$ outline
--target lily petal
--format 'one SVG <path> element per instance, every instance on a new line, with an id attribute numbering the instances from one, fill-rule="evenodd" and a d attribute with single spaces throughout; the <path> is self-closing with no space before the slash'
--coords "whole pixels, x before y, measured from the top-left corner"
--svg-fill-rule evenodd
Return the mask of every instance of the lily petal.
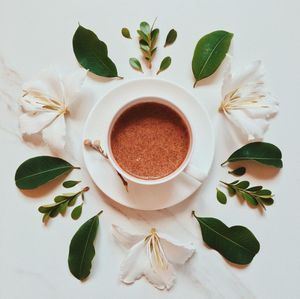
<path id="1" fill-rule="evenodd" d="M 146 252 L 146 242 L 143 240 L 133 246 L 130 250 L 127 256 L 122 263 L 120 268 L 121 272 L 121 280 L 125 283 L 129 284 L 139 279 L 144 275 L 150 283 L 152 283 L 156 288 L 161 289 L 167 288 L 167 289 L 171 288 L 175 280 L 175 275 L 173 265 L 169 264 L 167 269 L 163 270 L 155 268 L 152 266 Z"/>
<path id="2" fill-rule="evenodd" d="M 32 112 L 34 113 L 29 112 L 22 114 L 19 118 L 19 125 L 21 133 L 30 135 L 35 134 L 41 131 L 47 126 L 57 117 L 57 113 L 55 112 L 42 111 L 40 112 Z"/>
<path id="3" fill-rule="evenodd" d="M 65 115 L 61 114 L 47 127 L 42 131 L 42 136 L 45 143 L 49 146 L 52 151 L 56 152 L 60 152 L 64 149 L 65 143 L 66 128 L 64 116 Z"/>
<path id="4" fill-rule="evenodd" d="M 63 77 L 62 81 L 63 81 L 65 97 L 65 103 L 68 107 L 69 106 L 75 101 L 77 97 L 86 78 L 87 74 L 88 71 L 82 68 L 77 71 L 72 73 L 69 75 Z"/>
<path id="5" fill-rule="evenodd" d="M 131 248 L 133 246 L 137 243 L 145 238 L 143 235 L 137 234 L 134 235 L 127 232 L 120 227 L 114 224 L 112 224 L 112 232 L 113 236 L 117 239 L 120 244 L 127 249 Z"/>
<path id="6" fill-rule="evenodd" d="M 167 235 L 159 233 L 161 244 L 168 260 L 170 262 L 174 264 L 184 264 L 195 252 L 195 247 L 191 244 L 184 244 L 178 241 Z"/>
<path id="7" fill-rule="evenodd" d="M 56 99 L 64 103 L 65 99 L 64 98 L 64 87 L 62 83 L 62 79 L 60 74 L 56 68 L 54 67 L 49 67 L 41 72 L 41 74 L 37 77 L 40 79 L 34 81 L 26 82 L 23 86 L 23 90 L 26 92 L 38 92 L 44 95 L 45 96 Z"/>

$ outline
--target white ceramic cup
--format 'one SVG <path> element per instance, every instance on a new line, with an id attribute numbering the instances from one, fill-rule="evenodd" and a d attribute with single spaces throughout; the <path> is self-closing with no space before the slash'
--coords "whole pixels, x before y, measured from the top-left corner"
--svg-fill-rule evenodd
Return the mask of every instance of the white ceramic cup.
<path id="1" fill-rule="evenodd" d="M 199 168 L 194 165 L 190 163 L 194 145 L 194 131 L 192 126 L 188 120 L 188 118 L 179 108 L 169 101 L 165 99 L 156 97 L 144 97 L 142 98 L 135 99 L 129 102 L 124 106 L 119 109 L 110 122 L 109 129 L 107 133 L 107 140 L 106 138 L 108 148 L 107 153 L 110 162 L 117 172 L 119 172 L 125 179 L 139 184 L 148 185 L 152 185 L 164 183 L 174 178 L 183 172 L 190 176 L 191 176 L 200 181 L 204 180 L 206 176 Z M 136 177 L 128 173 L 120 167 L 114 158 L 111 148 L 111 133 L 115 123 L 122 113 L 129 108 L 139 103 L 144 103 L 146 102 L 159 103 L 169 107 L 177 112 L 181 117 L 184 121 L 189 131 L 190 141 L 188 152 L 184 160 L 178 168 L 168 175 L 164 177 L 155 179 L 144 179 Z"/>

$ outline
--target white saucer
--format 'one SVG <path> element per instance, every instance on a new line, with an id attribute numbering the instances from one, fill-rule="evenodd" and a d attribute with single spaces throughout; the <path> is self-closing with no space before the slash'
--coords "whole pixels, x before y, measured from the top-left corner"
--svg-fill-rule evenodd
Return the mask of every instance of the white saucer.
<path id="1" fill-rule="evenodd" d="M 212 163 L 214 152 L 214 137 L 211 122 L 205 109 L 191 94 L 181 87 L 173 83 L 158 79 L 148 79 L 150 78 L 129 81 L 119 86 L 111 91 L 98 101 L 90 113 L 85 125 L 83 140 L 87 138 L 93 140 L 100 139 L 104 150 L 107 150 L 105 133 L 114 115 L 120 108 L 133 99 L 152 96 L 167 99 L 178 107 L 188 118 L 194 129 L 195 134 L 194 139 L 194 149 L 191 159 L 191 163 L 197 166 L 204 173 L 208 174 Z M 83 152 L 84 158 L 88 171 L 96 185 L 109 197 L 115 201 L 125 206 L 136 209 L 145 210 L 156 210 L 166 208 L 179 203 L 187 198 L 201 186 L 201 182 L 183 172 L 173 179 L 163 184 L 147 186 L 129 182 L 129 192 L 126 191 L 119 177 L 116 172 L 107 160 L 102 158 L 100 154 L 93 150 L 83 147 Z"/>

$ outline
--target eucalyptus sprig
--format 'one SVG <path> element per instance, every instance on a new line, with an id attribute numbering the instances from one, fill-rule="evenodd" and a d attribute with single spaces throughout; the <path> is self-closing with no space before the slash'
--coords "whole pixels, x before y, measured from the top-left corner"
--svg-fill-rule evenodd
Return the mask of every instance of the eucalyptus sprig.
<path id="1" fill-rule="evenodd" d="M 157 39 L 159 34 L 159 30 L 158 28 L 154 28 L 154 24 L 155 24 L 157 18 L 156 18 L 153 23 L 151 27 L 148 23 L 144 21 L 140 23 L 140 29 L 136 30 L 139 36 L 139 42 L 140 48 L 143 54 L 143 56 L 148 63 L 148 68 L 151 69 L 152 65 L 152 60 L 155 53 L 157 49 L 157 47 L 155 47 Z"/>
<path id="2" fill-rule="evenodd" d="M 236 195 L 241 198 L 247 201 L 250 205 L 255 206 L 260 206 L 265 210 L 265 206 L 273 205 L 274 201 L 273 199 L 274 195 L 270 190 L 262 188 L 264 187 L 262 186 L 257 186 L 249 187 L 250 185 L 251 184 L 247 181 L 241 181 L 237 180 L 230 183 L 228 183 L 223 181 L 219 181 L 227 187 L 228 192 L 230 196 Z"/>
<path id="3" fill-rule="evenodd" d="M 81 214 L 83 201 L 84 201 L 84 193 L 88 191 L 89 187 L 87 186 L 78 192 L 74 193 L 66 193 L 59 195 L 54 198 L 54 203 L 48 205 L 44 205 L 39 207 L 38 210 L 40 213 L 44 214 L 42 219 L 43 223 L 47 224 L 49 218 L 53 218 L 57 216 L 59 214 L 64 215 L 68 207 L 74 206 L 76 202 L 78 197 L 81 196 L 82 200 L 82 203 L 78 206 L 74 208 L 72 214 L 72 218 L 75 220 L 79 218 Z"/>

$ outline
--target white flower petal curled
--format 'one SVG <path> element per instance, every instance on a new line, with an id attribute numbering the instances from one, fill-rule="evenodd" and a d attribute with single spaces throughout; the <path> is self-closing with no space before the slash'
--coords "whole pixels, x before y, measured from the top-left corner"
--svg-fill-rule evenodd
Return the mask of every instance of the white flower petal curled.
<path id="1" fill-rule="evenodd" d="M 278 111 L 278 104 L 272 96 L 265 90 L 264 73 L 261 61 L 255 61 L 242 72 L 236 74 L 232 74 L 229 63 L 228 69 L 224 76 L 222 91 L 222 95 L 223 99 L 220 106 L 219 110 L 223 112 L 230 121 L 234 124 L 236 128 L 240 129 L 243 134 L 246 135 L 248 140 L 262 139 L 265 132 L 269 125 L 269 119 L 274 116 L 275 116 Z"/>
<path id="2" fill-rule="evenodd" d="M 23 87 L 24 94 L 19 103 L 24 113 L 19 117 L 19 125 L 21 133 L 24 134 L 31 135 L 42 132 L 42 136 L 45 143 L 49 146 L 52 151 L 58 152 L 63 150 L 65 145 L 66 126 L 64 117 L 68 111 L 68 104 L 72 102 L 77 95 L 86 76 L 86 72 L 81 70 L 72 74 L 63 77 L 55 68 L 51 67 L 43 71 L 37 80 L 31 81 L 24 84 Z"/>
<path id="3" fill-rule="evenodd" d="M 193 254 L 195 250 L 193 246 L 182 244 L 168 236 L 158 234 L 155 229 L 151 229 L 150 233 L 146 236 L 129 234 L 122 229 L 113 224 L 112 228 L 113 234 L 118 241 L 125 247 L 129 249 L 128 254 L 122 263 L 120 268 L 121 276 L 121 280 L 125 283 L 132 283 L 143 276 L 158 289 L 170 289 L 174 284 L 176 277 L 175 270 L 172 264 L 184 264 Z"/>

